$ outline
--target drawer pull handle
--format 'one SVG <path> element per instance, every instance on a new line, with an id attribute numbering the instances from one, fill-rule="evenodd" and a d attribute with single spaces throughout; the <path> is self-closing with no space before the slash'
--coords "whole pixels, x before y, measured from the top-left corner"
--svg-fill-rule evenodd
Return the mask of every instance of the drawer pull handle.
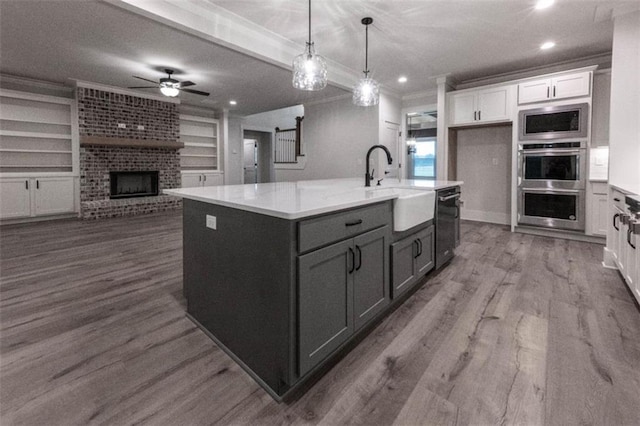
<path id="1" fill-rule="evenodd" d="M 631 228 L 630 226 L 627 231 L 627 241 L 628 245 L 632 247 L 635 251 L 636 247 L 633 243 L 632 244 L 630 238 L 632 234 L 633 230 L 632 226 Z"/>
<path id="2" fill-rule="evenodd" d="M 617 213 L 615 215 L 614 213 L 613 220 L 613 226 L 617 231 L 621 230 L 616 225 L 616 219 L 620 217 L 620 215 L 621 214 Z"/>
<path id="3" fill-rule="evenodd" d="M 614 198 L 614 201 L 619 202 L 621 201 L 620 198 Z"/>
<path id="4" fill-rule="evenodd" d="M 345 226 L 349 227 L 358 225 L 363 223 L 363 221 L 362 219 L 358 219 L 358 220 L 351 222 L 349 222 L 345 223 Z"/>
<path id="5" fill-rule="evenodd" d="M 419 251 L 418 253 L 418 257 L 422 255 L 423 251 L 423 249 L 422 242 L 420 238 L 417 239 Z"/>

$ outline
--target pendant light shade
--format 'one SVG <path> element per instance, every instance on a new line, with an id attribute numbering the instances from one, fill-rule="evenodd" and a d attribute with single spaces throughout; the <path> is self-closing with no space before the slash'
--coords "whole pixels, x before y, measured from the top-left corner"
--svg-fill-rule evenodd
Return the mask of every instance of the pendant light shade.
<path id="1" fill-rule="evenodd" d="M 313 91 L 322 90 L 327 84 L 327 65 L 325 59 L 321 56 L 315 53 L 314 43 L 311 40 L 311 0 L 309 0 L 309 39 L 306 43 L 306 47 L 304 52 L 294 58 L 293 65 L 293 76 L 292 83 L 294 88 L 302 90 Z"/>
<path id="2" fill-rule="evenodd" d="M 354 104 L 360 106 L 371 106 L 379 104 L 379 83 L 373 79 L 368 77 L 369 72 L 368 67 L 368 26 L 373 23 L 373 19 L 369 17 L 366 17 L 361 20 L 361 24 L 365 25 L 366 40 L 365 49 L 365 64 L 364 77 L 359 80 L 353 89 L 353 95 L 352 99 Z"/>

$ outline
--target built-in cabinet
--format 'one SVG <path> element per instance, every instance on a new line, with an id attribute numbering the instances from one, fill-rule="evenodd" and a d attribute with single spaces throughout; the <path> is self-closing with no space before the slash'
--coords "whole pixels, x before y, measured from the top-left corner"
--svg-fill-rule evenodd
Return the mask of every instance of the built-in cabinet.
<path id="1" fill-rule="evenodd" d="M 212 118 L 190 115 L 180 114 L 180 140 L 185 146 L 179 151 L 182 183 L 182 187 L 191 187 L 214 186 L 223 184 L 223 176 L 220 172 L 219 144 L 219 121 Z"/>
<path id="2" fill-rule="evenodd" d="M 188 172 L 181 172 L 181 187 L 201 187 L 223 185 L 223 174 L 215 172 L 206 173 Z"/>
<path id="3" fill-rule="evenodd" d="M 630 289 L 636 298 L 640 303 L 640 257 L 638 245 L 640 242 L 640 213 L 631 209 L 625 201 L 628 195 L 612 187 L 611 191 L 610 214 L 610 231 L 611 241 L 608 242 L 611 258 Z"/>
<path id="4" fill-rule="evenodd" d="M 74 177 L 45 177 L 43 178 L 4 178 L 0 180 L 0 218 L 7 219 L 42 216 L 71 213 L 75 212 Z"/>
<path id="5" fill-rule="evenodd" d="M 508 121 L 512 120 L 511 113 L 511 94 L 514 87 L 510 86 L 504 86 L 494 87 L 478 90 L 472 90 L 456 91 L 449 95 L 449 126 L 476 125 L 493 122 Z"/>
<path id="6" fill-rule="evenodd" d="M 0 93 L 1 106 L 0 115 L 0 220 L 50 216 L 77 212 L 76 187 L 79 154 L 75 103 L 73 99 L 2 89 Z"/>
<path id="7" fill-rule="evenodd" d="M 589 213 L 587 223 L 587 230 L 590 235 L 599 236 L 606 236 L 609 222 L 609 211 L 607 182 L 589 182 L 590 191 L 590 195 L 588 199 Z"/>
<path id="8" fill-rule="evenodd" d="M 392 297 L 396 298 L 414 285 L 428 272 L 434 267 L 434 237 L 433 226 L 431 225 L 392 244 L 391 249 L 391 275 Z"/>
<path id="9" fill-rule="evenodd" d="M 389 302 L 388 269 L 387 249 L 389 242 L 389 227 L 385 226 L 350 239 L 334 244 L 299 257 L 298 263 L 299 273 L 299 373 L 303 375 L 334 351 L 385 307 Z"/>
<path id="10" fill-rule="evenodd" d="M 590 84 L 591 72 L 586 71 L 584 72 L 565 74 L 546 78 L 529 80 L 518 84 L 518 104 L 522 104 L 564 99 L 575 97 L 589 96 L 590 92 Z"/>

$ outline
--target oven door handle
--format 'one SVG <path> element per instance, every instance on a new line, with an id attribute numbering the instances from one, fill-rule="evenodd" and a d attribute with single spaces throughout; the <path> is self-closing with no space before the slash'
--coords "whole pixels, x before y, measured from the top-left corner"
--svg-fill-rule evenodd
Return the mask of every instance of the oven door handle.
<path id="1" fill-rule="evenodd" d="M 582 149 L 563 149 L 538 149 L 530 150 L 520 149 L 520 153 L 524 155 L 533 154 L 537 155 L 541 154 L 545 154 L 549 156 L 564 154 L 580 154 L 586 150 Z"/>
<path id="2" fill-rule="evenodd" d="M 567 189 L 547 188 L 521 188 L 521 192 L 529 192 L 546 193 L 550 193 L 573 194 L 579 194 L 580 192 L 584 192 L 584 190 L 576 189 Z"/>
<path id="3" fill-rule="evenodd" d="M 456 194 L 451 195 L 443 197 L 444 196 L 439 196 L 438 199 L 441 202 L 448 201 L 452 199 L 459 198 L 461 194 L 460 193 L 456 193 Z"/>

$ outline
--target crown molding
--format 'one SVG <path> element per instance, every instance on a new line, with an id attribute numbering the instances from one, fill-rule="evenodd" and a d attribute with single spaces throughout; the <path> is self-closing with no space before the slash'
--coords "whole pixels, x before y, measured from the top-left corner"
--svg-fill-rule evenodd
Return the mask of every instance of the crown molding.
<path id="1" fill-rule="evenodd" d="M 6 74 L 0 74 L 0 82 L 26 86 L 29 87 L 58 91 L 67 92 L 71 94 L 74 92 L 74 87 L 67 85 L 59 83 L 51 82 Z"/>

